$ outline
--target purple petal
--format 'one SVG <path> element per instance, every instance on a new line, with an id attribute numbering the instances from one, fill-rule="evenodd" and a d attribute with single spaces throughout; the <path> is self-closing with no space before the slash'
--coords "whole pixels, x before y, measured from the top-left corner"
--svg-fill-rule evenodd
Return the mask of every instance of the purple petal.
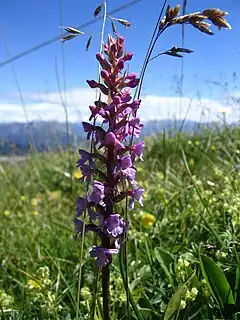
<path id="1" fill-rule="evenodd" d="M 121 159 L 121 165 L 123 169 L 128 169 L 126 168 L 132 167 L 132 161 L 130 156 L 123 156 Z"/>
<path id="2" fill-rule="evenodd" d="M 76 210 L 77 212 L 76 216 L 78 217 L 85 211 L 87 207 L 87 203 L 86 199 L 82 197 L 78 197 L 77 200 L 77 205 Z"/>
<path id="3" fill-rule="evenodd" d="M 94 246 L 90 252 L 90 256 L 96 258 L 96 262 L 99 267 L 104 267 L 111 262 L 112 257 L 111 259 L 112 254 L 117 254 L 119 250 L 117 249 L 109 249 L 105 248 L 102 246 Z"/>
<path id="4" fill-rule="evenodd" d="M 124 226 L 125 224 L 120 215 L 118 214 L 111 214 L 105 221 L 104 219 L 103 225 L 104 223 L 104 228 L 108 234 L 114 237 L 116 237 L 121 234 L 122 234 L 124 230 Z"/>
<path id="5" fill-rule="evenodd" d="M 141 160 L 143 160 L 142 156 L 144 147 L 145 147 L 145 145 L 144 141 L 141 141 L 141 142 L 133 146 L 132 147 L 131 149 L 134 154 L 138 156 Z"/>

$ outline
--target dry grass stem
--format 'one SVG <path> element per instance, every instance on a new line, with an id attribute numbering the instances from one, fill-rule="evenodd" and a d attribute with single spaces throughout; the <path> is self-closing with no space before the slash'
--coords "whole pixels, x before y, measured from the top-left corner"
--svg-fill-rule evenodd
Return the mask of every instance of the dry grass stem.
<path id="1" fill-rule="evenodd" d="M 220 29 L 222 28 L 231 29 L 231 26 L 224 17 L 229 14 L 227 12 L 219 9 L 214 8 L 210 9 L 206 9 L 202 12 L 197 12 L 180 16 L 178 16 L 180 11 L 180 5 L 176 5 L 178 6 L 171 8 L 169 5 L 166 10 L 165 17 L 160 21 L 159 28 L 159 32 L 167 28 L 172 25 L 181 24 L 190 24 L 196 28 L 200 31 L 209 35 L 214 35 L 210 28 L 211 24 L 203 20 L 209 20 Z"/>

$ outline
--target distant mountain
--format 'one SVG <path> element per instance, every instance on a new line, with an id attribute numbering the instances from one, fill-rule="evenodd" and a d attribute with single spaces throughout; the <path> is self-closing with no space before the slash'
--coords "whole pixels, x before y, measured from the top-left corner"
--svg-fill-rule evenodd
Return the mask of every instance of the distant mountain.
<path id="1" fill-rule="evenodd" d="M 35 147 L 39 152 L 53 150 L 66 147 L 68 143 L 68 138 L 66 126 L 62 123 L 56 122 L 52 122 L 37 121 L 29 124 L 23 123 L 0 123 L 0 154 L 8 154 L 13 152 L 19 154 L 23 154 L 29 151 L 34 143 Z M 79 140 L 81 140 L 81 135 L 76 134 L 74 128 L 69 124 L 69 142 L 72 146 Z"/>
<path id="2" fill-rule="evenodd" d="M 37 150 L 41 152 L 44 151 L 54 150 L 67 147 L 68 141 L 66 124 L 55 121 L 36 121 L 29 124 L 13 122 L 11 123 L 0 123 L 0 154 L 9 154 L 13 152 L 16 154 L 24 154 L 30 150 L 33 141 Z M 187 132 L 197 132 L 204 126 L 210 127 L 214 125 L 214 123 L 209 123 L 201 124 L 195 121 L 189 120 L 184 121 L 180 120 L 167 120 L 152 120 L 145 123 L 142 132 L 142 137 L 151 135 L 155 133 L 159 133 L 164 130 L 170 133 L 170 134 L 180 130 Z M 75 147 L 77 146 L 85 140 L 85 134 L 81 123 L 69 123 L 69 143 Z"/>

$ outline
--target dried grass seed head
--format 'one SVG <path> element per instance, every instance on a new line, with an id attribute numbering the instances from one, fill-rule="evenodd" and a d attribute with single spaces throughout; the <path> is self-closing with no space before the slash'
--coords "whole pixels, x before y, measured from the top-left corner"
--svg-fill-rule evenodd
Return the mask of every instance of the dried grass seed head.
<path id="1" fill-rule="evenodd" d="M 215 8 L 211 8 L 213 9 L 208 9 L 204 10 L 202 14 L 206 16 L 210 21 L 220 29 L 222 28 L 231 29 L 231 26 L 224 17 L 229 14 L 227 13 L 229 12 L 223 11 L 222 10 Z"/>

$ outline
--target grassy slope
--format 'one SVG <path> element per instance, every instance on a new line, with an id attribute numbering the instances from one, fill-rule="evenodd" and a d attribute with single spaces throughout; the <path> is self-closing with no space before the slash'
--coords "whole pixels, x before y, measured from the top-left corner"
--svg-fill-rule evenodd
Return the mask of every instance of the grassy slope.
<path id="1" fill-rule="evenodd" d="M 198 288 L 197 298 L 180 298 L 187 303 L 185 308 L 179 310 L 179 319 L 186 319 L 195 313 L 194 319 L 213 319 L 221 316 L 221 312 L 217 302 L 213 300 L 203 278 L 199 265 L 199 250 L 211 257 L 225 272 L 233 288 L 238 260 L 240 220 L 239 213 L 240 206 L 239 181 L 240 133 L 239 129 L 226 129 L 219 133 L 205 132 L 198 136 L 190 136 L 178 135 L 169 139 L 165 135 L 149 138 L 146 142 L 145 162 L 139 164 L 138 178 L 146 190 L 144 208 L 137 207 L 130 213 L 131 223 L 129 234 L 129 275 L 132 293 L 142 310 L 142 314 L 153 319 L 161 318 L 171 296 L 186 279 L 191 265 L 197 274 L 198 282 L 187 287 L 190 292 L 193 286 Z M 17 319 L 75 319 L 77 283 L 80 243 L 73 241 L 73 219 L 76 195 L 84 195 L 84 186 L 70 175 L 68 161 L 68 156 L 63 152 L 51 154 L 38 154 L 25 161 L 14 164 L 0 163 L 0 185 L 1 195 L 0 210 L 1 218 L 0 251 L 1 266 L 0 271 L 0 300 L 3 318 L 10 316 Z M 82 319 L 86 318 L 91 309 L 91 302 L 90 298 L 94 280 L 94 262 L 88 258 L 88 250 L 92 241 L 91 236 L 87 236 L 85 244 L 81 305 Z M 112 267 L 112 319 L 126 319 L 124 304 L 125 298 L 117 257 Z M 167 256 L 172 262 L 164 264 L 159 258 L 158 247 L 172 254 Z M 146 212 L 155 216 L 155 224 L 147 226 Z M 100 319 L 101 309 L 98 305 L 96 319 Z M 38 268 L 49 266 L 50 276 L 44 270 Z M 77 159 L 77 153 L 72 156 L 74 164 Z M 13 309 L 17 312 L 5 312 Z"/>

